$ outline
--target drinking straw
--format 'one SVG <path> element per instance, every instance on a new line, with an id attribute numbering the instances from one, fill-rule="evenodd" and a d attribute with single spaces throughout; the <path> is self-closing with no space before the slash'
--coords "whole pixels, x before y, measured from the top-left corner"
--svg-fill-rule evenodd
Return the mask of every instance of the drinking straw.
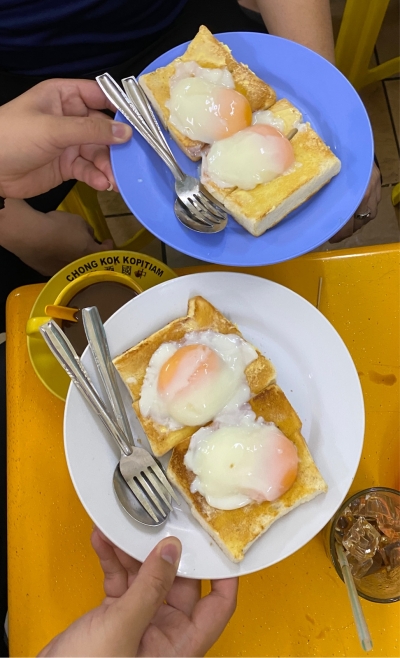
<path id="1" fill-rule="evenodd" d="M 351 571 L 347 558 L 342 546 L 336 541 L 336 550 L 338 559 L 346 586 L 359 639 L 362 647 L 365 651 L 370 651 L 373 647 L 372 641 L 370 635 L 362 609 L 356 588 Z"/>

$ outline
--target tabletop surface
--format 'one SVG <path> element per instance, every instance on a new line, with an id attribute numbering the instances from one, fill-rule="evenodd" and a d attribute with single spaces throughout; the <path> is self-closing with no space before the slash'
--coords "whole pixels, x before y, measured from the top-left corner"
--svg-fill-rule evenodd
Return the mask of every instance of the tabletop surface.
<path id="1" fill-rule="evenodd" d="M 70 480 L 64 456 L 62 429 L 64 404 L 45 389 L 31 367 L 26 345 L 25 324 L 41 286 L 37 285 L 18 289 L 9 297 L 7 309 L 8 515 L 10 656 L 32 656 L 72 621 L 102 600 L 102 574 L 89 540 L 93 524 L 78 500 Z M 274 266 L 238 270 L 270 279 L 286 286 L 316 305 L 320 276 L 322 284 L 319 308 L 340 334 L 353 357 L 362 385 L 366 410 L 366 435 L 361 461 L 350 492 L 373 486 L 399 487 L 398 437 L 399 433 L 399 246 L 388 245 L 310 255 Z M 327 557 L 321 533 L 295 554 L 268 569 L 241 578 L 237 610 L 223 635 L 209 652 L 210 656 L 355 656 L 362 654 L 345 588 Z M 398 636 L 400 604 L 378 605 L 363 600 L 362 605 L 375 647 L 369 655 L 394 656 L 399 654 Z M 227 269 L 221 266 L 179 269 L 178 274 Z"/>

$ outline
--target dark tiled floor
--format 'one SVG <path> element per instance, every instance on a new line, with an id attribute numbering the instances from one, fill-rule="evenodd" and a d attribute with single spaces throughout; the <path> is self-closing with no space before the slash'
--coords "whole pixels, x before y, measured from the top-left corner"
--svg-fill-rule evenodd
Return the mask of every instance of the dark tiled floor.
<path id="1" fill-rule="evenodd" d="M 367 109 L 373 129 L 375 141 L 375 150 L 383 177 L 382 199 L 377 217 L 351 237 L 335 245 L 326 244 L 321 246 L 319 250 L 336 249 L 366 245 L 391 243 L 399 241 L 399 209 L 392 206 L 391 195 L 394 184 L 399 183 L 399 145 L 400 137 L 399 102 L 399 75 L 393 78 L 370 85 L 361 90 L 360 95 Z M 120 245 L 131 237 L 140 228 L 140 224 L 132 215 L 119 194 L 113 193 L 99 193 L 100 202 L 117 245 Z M 399 54 L 399 0 L 391 0 L 376 46 L 375 53 L 371 65 L 391 59 Z M 168 264 L 173 267 L 183 266 L 200 262 L 167 247 Z M 331 0 L 333 27 L 336 36 L 338 32 L 346 0 Z M 161 251 L 159 242 L 155 239 L 143 252 L 160 259 Z"/>

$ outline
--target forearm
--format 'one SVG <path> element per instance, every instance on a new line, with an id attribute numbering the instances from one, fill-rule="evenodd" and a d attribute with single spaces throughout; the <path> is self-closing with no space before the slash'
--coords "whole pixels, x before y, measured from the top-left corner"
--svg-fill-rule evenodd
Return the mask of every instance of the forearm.
<path id="1" fill-rule="evenodd" d="M 10 199 L 6 199 L 4 208 L 0 212 L 0 245 L 13 253 L 19 255 L 20 251 L 23 251 L 32 236 L 40 242 L 44 238 L 45 230 L 41 221 L 42 214 L 34 210 L 23 200 Z"/>
<path id="2" fill-rule="evenodd" d="M 318 53 L 334 64 L 335 60 L 334 53 L 334 45 L 330 6 L 329 0 L 256 0 L 257 5 L 269 32 L 274 35 L 283 37 L 303 45 Z"/>
<path id="3" fill-rule="evenodd" d="M 51 276 L 67 264 L 89 254 L 108 249 L 113 249 L 112 240 L 106 241 L 100 245 L 95 241 L 85 220 L 81 216 L 59 211 L 53 211 L 46 213 L 39 212 L 30 207 L 25 201 L 16 199 L 6 199 L 5 208 L 0 211 L 0 245 L 15 254 L 25 263 L 45 276 Z"/>

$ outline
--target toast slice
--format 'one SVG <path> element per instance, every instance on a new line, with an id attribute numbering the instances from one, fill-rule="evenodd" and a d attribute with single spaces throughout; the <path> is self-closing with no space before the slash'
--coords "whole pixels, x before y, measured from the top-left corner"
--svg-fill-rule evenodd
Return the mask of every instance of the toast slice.
<path id="1" fill-rule="evenodd" d="M 139 404 L 141 390 L 149 362 L 155 351 L 165 342 L 182 340 L 186 333 L 205 330 L 209 329 L 222 334 L 235 334 L 243 338 L 239 329 L 205 299 L 199 296 L 190 299 L 188 303 L 188 312 L 186 317 L 176 319 L 114 360 L 114 364 L 130 392 L 133 400 L 133 407 L 148 439 L 153 453 L 157 456 L 162 456 L 179 443 L 190 437 L 199 427 L 186 426 L 177 430 L 173 430 L 157 423 L 149 417 L 145 417 L 141 414 Z M 276 375 L 275 368 L 269 360 L 257 350 L 258 357 L 246 367 L 245 373 L 251 393 L 255 395 L 268 385 L 275 381 Z"/>
<path id="2" fill-rule="evenodd" d="M 169 121 L 170 112 L 166 104 L 170 97 L 170 79 L 174 75 L 176 66 L 180 62 L 195 62 L 203 68 L 227 68 L 233 77 L 236 90 L 244 95 L 249 101 L 252 111 L 268 109 L 276 100 L 275 91 L 267 84 L 259 78 L 244 64 L 238 62 L 232 57 L 230 49 L 215 38 L 205 26 L 201 26 L 197 34 L 189 45 L 186 51 L 181 57 L 177 58 L 165 67 L 160 68 L 150 73 L 140 76 L 139 82 L 153 106 L 164 126 L 170 133 L 179 146 L 191 160 L 195 161 L 201 159 L 201 149 L 205 146 L 203 142 L 195 141 L 179 132 L 175 126 Z"/>
<path id="3" fill-rule="evenodd" d="M 312 128 L 309 123 L 300 123 L 303 115 L 286 99 L 282 99 L 268 109 L 284 121 L 286 133 L 294 127 L 298 128 L 298 132 L 291 141 L 295 157 L 295 165 L 283 175 L 279 176 L 268 183 L 259 185 L 250 191 L 237 188 L 220 188 L 208 177 L 204 165 L 202 169 L 202 181 L 207 190 L 222 203 L 235 220 L 256 238 L 275 225 L 324 186 L 340 171 L 341 165 L 340 161 Z"/>
<path id="4" fill-rule="evenodd" d="M 319 494 L 327 491 L 327 485 L 315 465 L 301 432 L 301 421 L 278 385 L 270 385 L 249 401 L 254 412 L 268 422 L 273 422 L 297 447 L 299 462 L 297 478 L 291 488 L 282 496 L 273 502 L 252 503 L 242 508 L 231 510 L 220 510 L 209 506 L 204 497 L 197 492 L 193 494 L 189 489 L 195 475 L 185 467 L 184 460 L 190 441 L 185 441 L 174 448 L 167 472 L 169 479 L 177 488 L 188 503 L 194 517 L 209 534 L 232 562 L 240 562 L 251 545 L 277 520 L 298 506 L 311 500 Z"/>

